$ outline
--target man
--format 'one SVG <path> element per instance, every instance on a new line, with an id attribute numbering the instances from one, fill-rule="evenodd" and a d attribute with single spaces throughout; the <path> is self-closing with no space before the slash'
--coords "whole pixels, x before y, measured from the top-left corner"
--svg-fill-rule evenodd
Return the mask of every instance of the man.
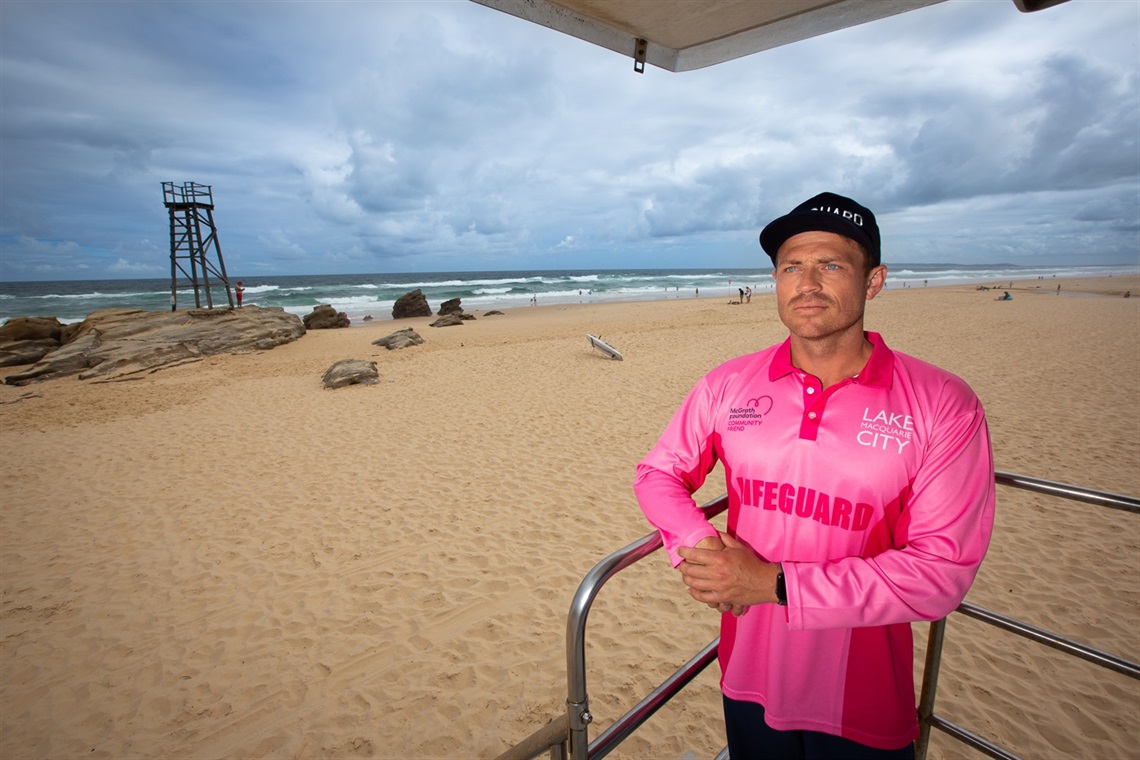
<path id="1" fill-rule="evenodd" d="M 880 335 L 863 329 L 865 305 L 885 286 L 878 227 L 872 212 L 846 197 L 824 192 L 765 226 L 759 242 L 774 262 L 778 313 L 790 334 L 784 343 L 727 362 L 701 378 L 670 422 L 656 446 L 638 466 L 634 490 L 648 520 L 661 531 L 668 553 L 694 598 L 722 612 L 719 652 L 730 757 L 913 758 L 917 733 L 910 621 L 943 618 L 961 602 L 976 574 L 991 537 L 994 501 L 993 462 L 983 408 L 970 388 L 953 374 L 888 348 Z M 690 497 L 718 461 L 724 464 L 729 503 L 726 533 L 712 527 Z"/>

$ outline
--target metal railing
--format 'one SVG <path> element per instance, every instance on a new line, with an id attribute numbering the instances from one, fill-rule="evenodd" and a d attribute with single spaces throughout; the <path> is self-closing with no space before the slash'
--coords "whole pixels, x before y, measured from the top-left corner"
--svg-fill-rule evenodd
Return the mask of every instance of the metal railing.
<path id="1" fill-rule="evenodd" d="M 931 622 L 918 710 L 921 735 L 916 743 L 916 759 L 923 760 L 928 749 L 931 729 L 936 728 L 991 757 L 1017 760 L 1017 756 L 974 733 L 936 714 L 934 708 L 944 638 L 948 617 Z M 1140 665 L 1079 643 L 1061 635 L 1047 631 L 964 601 L 955 611 L 972 618 L 1136 679 L 1140 679 Z M 1140 514 L 1140 499 L 997 471 L 994 478 L 997 484 L 1091 504 Z"/>
<path id="2" fill-rule="evenodd" d="M 590 714 L 586 683 L 585 629 L 588 613 L 602 586 L 614 575 L 662 547 L 661 536 L 655 531 L 603 559 L 582 580 L 571 604 L 567 625 L 567 712 L 506 751 L 496 760 L 528 760 L 549 751 L 551 760 L 598 760 L 608 754 L 677 694 L 717 657 L 719 636 L 710 643 L 590 743 L 587 730 L 594 717 Z M 1013 758 L 1017 756 L 933 712 L 947 617 L 931 623 L 918 711 L 920 736 L 916 744 L 916 760 L 924 760 L 929 743 L 930 731 L 934 727 L 994 758 Z M 963 601 L 955 611 L 1139 680 L 1140 665 Z M 1140 514 L 1140 499 L 1008 473 L 995 472 L 996 484 Z M 726 494 L 701 507 L 709 519 L 728 509 Z M 727 752 L 722 750 L 717 759 L 727 758 Z"/>

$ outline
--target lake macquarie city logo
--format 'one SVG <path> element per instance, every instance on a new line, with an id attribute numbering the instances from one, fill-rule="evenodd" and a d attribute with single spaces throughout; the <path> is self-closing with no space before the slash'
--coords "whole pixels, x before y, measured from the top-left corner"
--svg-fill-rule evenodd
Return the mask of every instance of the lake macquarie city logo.
<path id="1" fill-rule="evenodd" d="M 874 412 L 869 407 L 864 409 L 856 440 L 860 445 L 902 455 L 905 448 L 912 443 L 915 429 L 915 419 L 911 416 L 882 409 Z"/>
<path id="2" fill-rule="evenodd" d="M 728 431 L 742 431 L 749 427 L 761 426 L 764 415 L 770 412 L 773 406 L 773 399 L 766 395 L 756 398 L 749 399 L 744 406 L 736 407 L 730 407 L 728 421 Z"/>

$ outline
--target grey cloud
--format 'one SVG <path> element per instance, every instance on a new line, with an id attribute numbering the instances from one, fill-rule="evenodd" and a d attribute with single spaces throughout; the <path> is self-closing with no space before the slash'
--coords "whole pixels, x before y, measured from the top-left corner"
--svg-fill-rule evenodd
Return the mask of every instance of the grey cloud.
<path id="1" fill-rule="evenodd" d="M 899 130 L 892 139 L 892 147 L 906 165 L 906 179 L 896 191 L 893 202 L 922 204 L 980 195 L 1100 186 L 1140 175 L 1140 157 L 1136 150 L 1137 92 L 1135 73 L 1115 74 L 1093 67 L 1086 61 L 1070 55 L 1046 57 L 1029 75 L 1025 95 L 995 99 L 983 92 L 943 91 L 940 104 L 930 97 L 912 102 L 912 108 L 923 110 L 921 127 L 914 131 Z"/>
<path id="2" fill-rule="evenodd" d="M 1055 56 L 1047 59 L 1043 68 L 1038 96 L 1045 107 L 1035 138 L 1031 161 L 1050 170 L 1049 180 L 1061 187 L 1079 187 L 1109 183 L 1140 175 L 1140 137 L 1136 130 L 1139 109 L 1136 71 L 1125 77 L 1116 77 L 1072 56 Z"/>
<path id="3" fill-rule="evenodd" d="M 1105 197 L 1096 197 L 1082 204 L 1073 215 L 1074 221 L 1095 223 L 1104 222 L 1114 222 L 1119 229 L 1134 230 L 1140 227 L 1140 201 L 1126 188 L 1124 193 L 1117 193 L 1113 196 Z M 1130 220 L 1122 224 L 1122 220 Z"/>
<path id="4" fill-rule="evenodd" d="M 43 267 L 78 265 L 107 272 L 140 271 L 161 257 L 166 223 L 158 182 L 192 180 L 214 185 L 222 245 L 247 271 L 371 271 L 453 264 L 501 266 L 653 265 L 665 259 L 698 263 L 745 266 L 755 264 L 755 235 L 763 222 L 823 188 L 856 195 L 897 225 L 901 249 L 916 256 L 960 255 L 1066 259 L 1072 246 L 1135 260 L 1140 120 L 1134 35 L 1140 13 L 1133 4 L 1071 3 L 1027 17 L 1000 3 L 948 3 L 693 73 L 632 75 L 628 59 L 472 3 L 125 3 L 87 1 L 6 5 L 0 33 L 0 277 L 31 277 Z"/>
<path id="5" fill-rule="evenodd" d="M 652 198 L 653 206 L 645 213 L 649 234 L 653 237 L 676 237 L 704 232 L 741 230 L 754 227 L 759 194 L 756 179 L 751 173 L 738 167 L 709 166 L 696 173 L 691 182 L 659 189 Z"/>

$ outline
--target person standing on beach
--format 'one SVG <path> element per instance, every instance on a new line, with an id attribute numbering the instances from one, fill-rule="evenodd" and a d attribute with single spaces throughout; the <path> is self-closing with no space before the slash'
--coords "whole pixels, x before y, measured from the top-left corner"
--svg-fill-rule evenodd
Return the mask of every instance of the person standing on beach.
<path id="1" fill-rule="evenodd" d="M 727 739 L 732 758 L 913 758 L 918 728 L 914 695 L 911 622 L 943 618 L 958 606 L 973 581 L 990 541 L 994 508 L 993 460 L 983 407 L 966 383 L 949 372 L 888 348 L 880 334 L 864 331 L 865 306 L 883 289 L 887 269 L 881 263 L 880 235 L 873 212 L 848 198 L 824 192 L 765 226 L 759 241 L 773 261 L 779 317 L 790 333 L 783 343 L 729 361 L 704 376 L 686 398 L 649 454 L 638 465 L 634 489 L 642 511 L 658 531 L 692 598 L 721 612 L 720 666 Z M 718 461 L 723 462 L 729 503 L 726 532 L 714 528 L 691 498 Z"/>
<path id="2" fill-rule="evenodd" d="M 244 289 L 242 281 L 236 281 L 235 292 L 237 303 L 238 308 L 242 307 Z"/>

